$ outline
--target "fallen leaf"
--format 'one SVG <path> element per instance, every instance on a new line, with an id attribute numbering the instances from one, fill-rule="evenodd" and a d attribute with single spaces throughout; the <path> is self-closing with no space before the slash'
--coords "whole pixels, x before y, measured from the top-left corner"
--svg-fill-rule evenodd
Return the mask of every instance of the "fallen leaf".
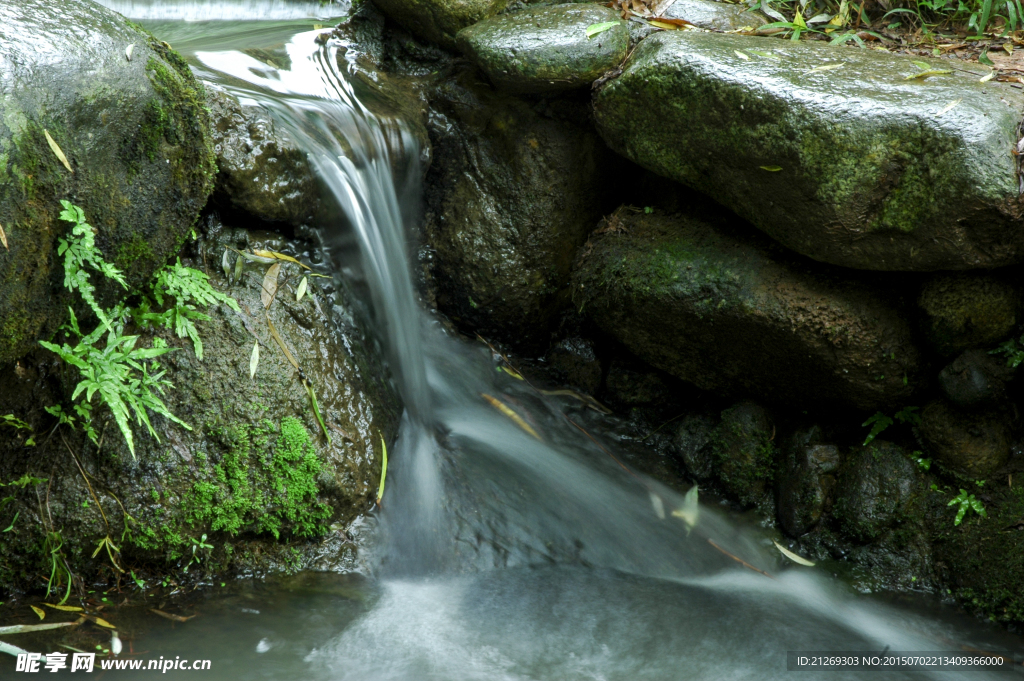
<path id="1" fill-rule="evenodd" d="M 687 534 L 697 523 L 699 518 L 698 487 L 699 486 L 695 485 L 685 494 L 682 507 L 673 511 L 671 516 L 681 518 L 688 525 Z"/>
<path id="2" fill-rule="evenodd" d="M 923 70 L 928 70 L 932 68 L 931 64 L 921 61 L 916 60 L 912 60 L 912 64 L 913 63 Z"/>
<path id="3" fill-rule="evenodd" d="M 259 359 L 259 343 L 258 340 L 254 343 L 253 351 L 252 349 L 249 365 L 250 373 L 250 378 L 253 379 L 257 370 Z"/>
<path id="4" fill-rule="evenodd" d="M 253 253 L 257 256 L 274 260 L 280 260 L 294 263 L 305 269 L 310 270 L 311 268 L 291 256 L 268 250 L 260 250 L 254 249 Z"/>
<path id="5" fill-rule="evenodd" d="M 834 70 L 842 67 L 845 64 L 839 63 L 835 64 L 829 64 L 815 67 L 807 71 L 806 73 L 810 73 Z"/>
<path id="6" fill-rule="evenodd" d="M 126 58 L 130 63 L 134 47 L 134 42 L 126 47 L 125 54 Z"/>
<path id="7" fill-rule="evenodd" d="M 381 477 L 376 499 L 376 502 L 379 506 L 384 493 L 388 462 L 386 442 L 384 440 L 381 436 L 382 450 L 382 466 Z"/>
<path id="8" fill-rule="evenodd" d="M 225 248 L 222 257 L 222 267 L 225 276 L 229 281 L 231 278 L 232 267 L 230 260 L 231 251 Z"/>
<path id="9" fill-rule="evenodd" d="M 5 249 L 9 250 L 7 238 L 2 226 L 0 224 L 0 240 L 5 248 Z"/>
<path id="10" fill-rule="evenodd" d="M 1002 45 L 1002 49 L 1009 55 L 1012 55 L 1014 51 L 1014 47 L 1011 43 L 1007 42 Z"/>
<path id="11" fill-rule="evenodd" d="M 904 77 L 904 80 L 921 79 L 926 79 L 932 76 L 951 74 L 953 72 L 948 69 L 929 69 Z"/>
<path id="12" fill-rule="evenodd" d="M 994 62 L 987 56 L 988 50 L 986 49 L 980 53 L 978 57 L 978 62 L 990 66 L 994 66 Z"/>
<path id="13" fill-rule="evenodd" d="M 767 58 L 778 60 L 779 58 L 778 56 L 769 52 L 758 50 L 750 50 L 751 53 L 762 57 Z"/>
<path id="14" fill-rule="evenodd" d="M 93 615 L 83 614 L 83 618 L 84 617 L 89 620 L 102 627 L 110 629 L 116 629 L 116 627 L 104 619 Z"/>
<path id="15" fill-rule="evenodd" d="M 983 83 L 987 82 L 993 79 L 998 71 L 994 70 L 988 74 L 980 78 L 978 82 Z"/>
<path id="16" fill-rule="evenodd" d="M 694 24 L 684 19 L 661 17 L 657 17 L 651 21 L 656 21 L 660 23 L 672 25 L 678 27 L 693 26 Z"/>
<path id="17" fill-rule="evenodd" d="M 652 19 L 647 22 L 652 26 L 666 30 L 678 30 L 681 28 L 680 26 L 661 19 Z"/>
<path id="18" fill-rule="evenodd" d="M 944 107 L 935 114 L 936 117 L 940 116 L 948 112 L 962 102 L 962 98 L 960 98 L 951 102 Z"/>
<path id="19" fill-rule="evenodd" d="M 151 612 L 165 618 L 176 622 L 183 623 L 195 617 L 197 615 L 187 616 L 188 617 L 167 613 L 157 609 L 150 609 L 150 613 Z"/>
<path id="20" fill-rule="evenodd" d="M 57 604 L 43 603 L 48 607 L 61 611 L 70 612 L 82 612 L 82 607 L 70 606 Z"/>
<path id="21" fill-rule="evenodd" d="M 27 655 L 28 651 L 4 642 L 0 640 L 0 652 L 12 655 L 12 656 Z"/>
<path id="22" fill-rule="evenodd" d="M 585 31 L 587 37 L 590 38 L 608 30 L 620 24 L 617 20 L 610 22 L 606 22 L 596 23 L 588 26 Z"/>
<path id="23" fill-rule="evenodd" d="M 281 262 L 276 262 L 268 268 L 262 283 L 261 300 L 265 308 L 269 308 L 273 301 L 277 291 L 278 285 L 278 278 L 281 267 Z"/>
<path id="24" fill-rule="evenodd" d="M 245 259 L 244 257 L 238 257 L 235 264 L 234 271 L 234 281 L 237 283 L 241 278 L 243 272 Z"/>
<path id="25" fill-rule="evenodd" d="M 656 516 L 661 520 L 665 519 L 664 505 L 661 497 L 653 492 L 649 492 L 649 497 Z"/>
<path id="26" fill-rule="evenodd" d="M 300 302 L 304 296 L 306 292 L 308 283 L 308 277 L 304 276 L 300 282 L 296 294 L 296 301 Z"/>
<path id="27" fill-rule="evenodd" d="M 481 393 L 482 397 L 503 414 L 513 421 L 519 427 L 537 439 L 542 440 L 538 433 L 513 410 L 497 399 L 487 394 Z"/>
<path id="28" fill-rule="evenodd" d="M 773 540 L 773 543 L 778 550 L 785 556 L 794 562 L 798 564 L 810 567 L 814 566 L 816 564 L 790 551 L 777 542 Z"/>
<path id="29" fill-rule="evenodd" d="M 71 626 L 76 626 L 79 622 L 61 622 L 59 623 L 38 624 L 30 625 L 18 625 L 4 626 L 0 627 L 0 635 L 4 635 L 22 633 L 28 633 L 40 631 L 49 630 Z"/>
<path id="30" fill-rule="evenodd" d="M 510 368 L 505 366 L 501 366 L 500 369 L 512 377 L 518 380 L 525 380 L 521 374 Z"/>
<path id="31" fill-rule="evenodd" d="M 51 149 L 68 171 L 73 173 L 72 168 L 67 158 L 61 149 L 47 130 L 44 128 L 44 135 Z"/>
<path id="32" fill-rule="evenodd" d="M 770 172 L 777 172 L 782 170 L 783 168 L 780 166 L 760 166 L 759 165 L 760 169 Z"/>
<path id="33" fill-rule="evenodd" d="M 734 53 L 739 57 L 744 60 L 749 60 L 750 58 L 749 56 L 742 52 L 738 50 L 734 50 Z"/>
<path id="34" fill-rule="evenodd" d="M 45 611 L 38 607 L 33 605 L 28 606 L 36 613 L 40 620 L 43 620 L 45 617 Z"/>

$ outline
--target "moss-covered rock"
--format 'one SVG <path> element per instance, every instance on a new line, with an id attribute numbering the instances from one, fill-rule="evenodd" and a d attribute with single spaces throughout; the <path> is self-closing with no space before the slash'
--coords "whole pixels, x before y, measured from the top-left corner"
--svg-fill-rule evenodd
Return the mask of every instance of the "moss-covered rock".
<path id="1" fill-rule="evenodd" d="M 493 16 L 505 9 L 509 0 L 373 0 L 374 4 L 389 17 L 418 37 L 428 40 L 448 49 L 454 49 L 456 45 L 456 35 L 461 29 Z"/>
<path id="2" fill-rule="evenodd" d="M 844 534 L 858 541 L 867 542 L 880 539 L 885 531 L 907 518 L 909 505 L 920 486 L 914 464 L 899 446 L 886 441 L 876 440 L 869 445 L 853 448 L 841 467 L 837 483 L 834 516 Z"/>
<path id="3" fill-rule="evenodd" d="M 790 437 L 782 449 L 776 488 L 779 523 L 789 536 L 799 537 L 816 527 L 830 509 L 838 471 L 841 459 L 839 447 L 825 441 L 820 426 L 799 430 Z"/>
<path id="4" fill-rule="evenodd" d="M 941 399 L 927 404 L 921 413 L 920 434 L 932 453 L 943 466 L 957 474 L 976 479 L 982 479 L 1005 465 L 1010 456 L 1013 417 L 1007 409 L 998 407 L 981 410 L 968 411 L 956 408 Z"/>
<path id="5" fill-rule="evenodd" d="M 744 5 L 718 1 L 706 0 L 675 0 L 660 16 L 667 18 L 685 20 L 698 27 L 720 31 L 732 31 L 757 27 L 765 23 L 764 19 L 759 15 L 751 11 Z"/>
<path id="6" fill-rule="evenodd" d="M 606 179 L 614 166 L 614 157 L 587 126 L 586 100 L 552 101 L 542 108 L 496 92 L 478 80 L 475 70 L 465 70 L 440 86 L 431 98 L 434 161 L 426 181 L 425 234 L 433 251 L 430 266 L 437 285 L 437 305 L 463 326 L 522 345 L 547 343 L 550 323 L 567 302 L 564 290 L 575 254 L 604 209 Z"/>
<path id="7" fill-rule="evenodd" d="M 629 46 L 629 34 L 625 24 L 614 10 L 600 6 L 579 3 L 537 7 L 495 17 L 478 23 L 459 32 L 457 39 L 459 49 L 485 73 L 498 89 L 517 94 L 558 92 L 587 86 L 606 72 L 618 66 L 625 57 Z M 586 31 L 590 25 L 614 21 L 615 27 L 588 38 Z"/>
<path id="8" fill-rule="evenodd" d="M 598 127 L 610 146 L 646 168 L 706 193 L 793 250 L 823 261 L 864 270 L 920 270 L 990 268 L 1024 260 L 1024 232 L 1014 147 L 1024 103 L 1024 93 L 1002 84 L 977 82 L 986 70 L 960 64 L 951 73 L 926 79 L 907 79 L 922 70 L 907 57 L 869 50 L 835 50 L 819 43 L 782 44 L 765 38 L 687 31 L 667 31 L 647 38 L 635 49 L 621 76 L 605 85 L 594 101 Z M 934 59 L 932 69 L 948 69 L 951 63 Z"/>
<path id="9" fill-rule="evenodd" d="M 381 441 L 395 437 L 400 408 L 372 339 L 365 335 L 343 286 L 313 278 L 301 303 L 294 300 L 300 272 L 296 265 L 285 265 L 277 295 L 266 315 L 260 298 L 266 265 L 245 264 L 239 282 L 232 284 L 214 269 L 213 286 L 237 299 L 240 313 L 223 304 L 207 310 L 212 320 L 197 323 L 205 350 L 200 361 L 191 342 L 162 329 L 156 334 L 177 350 L 161 358 L 173 387 L 162 396 L 170 411 L 190 426 L 190 430 L 151 414 L 158 440 L 136 427 L 134 458 L 109 413 L 94 397 L 94 424 L 100 436 L 98 447 L 77 431 L 62 425 L 49 439 L 44 436 L 56 425 L 42 407 L 65 402 L 78 376 L 41 351 L 1 378 L 0 414 L 13 413 L 34 427 L 38 447 L 25 447 L 25 432 L 0 427 L 0 481 L 6 484 L 27 475 L 46 480 L 38 486 L 0 488 L 0 498 L 14 497 L 2 510 L 5 526 L 19 515 L 0 547 L 0 583 L 8 591 L 40 586 L 35 574 L 50 571 L 45 541 L 62 542 L 61 554 L 72 574 L 91 583 L 102 579 L 112 563 L 105 550 L 93 557 L 97 542 L 108 536 L 119 549 L 118 564 L 181 580 L 203 535 L 212 549 L 197 548 L 200 563 L 191 572 L 265 571 L 276 566 L 326 566 L 344 561 L 348 552 L 335 545 L 327 557 L 319 545 L 326 537 L 340 539 L 349 523 L 372 507 L 381 469 Z M 270 323 L 313 386 L 330 441 L 325 437 L 299 375 L 274 337 Z M 238 231 L 204 244 L 207 259 L 220 263 L 224 246 L 245 247 L 246 232 Z M 248 246 L 297 253 L 294 246 L 278 241 L 252 238 Z M 250 377 L 250 358 L 257 341 L 260 355 L 254 379 Z M 152 331 L 145 331 L 138 345 L 148 347 L 154 340 Z"/>
<path id="10" fill-rule="evenodd" d="M 604 330 L 650 364 L 703 389 L 725 394 L 743 393 L 815 407 L 827 403 L 847 403 L 867 410 L 899 403 L 911 393 L 919 361 L 907 324 L 879 289 L 859 281 L 841 278 L 789 258 L 784 250 L 762 238 L 740 235 L 726 224 L 713 225 L 687 217 L 619 209 L 581 250 L 580 261 L 571 286 L 577 306 Z"/>
<path id="11" fill-rule="evenodd" d="M 751 402 L 742 402 L 721 412 L 721 420 L 712 435 L 711 448 L 711 457 L 717 480 L 728 494 L 747 507 L 764 502 L 767 491 L 771 489 L 775 467 L 774 427 L 768 413 L 763 407 Z"/>
<path id="12" fill-rule="evenodd" d="M 933 349 L 945 356 L 951 356 L 966 349 L 995 343 L 1008 337 L 1017 325 L 1021 303 L 1021 295 L 1017 287 L 1001 278 L 986 274 L 963 274 L 939 274 L 925 283 L 918 298 L 918 304 L 924 316 L 924 333 Z"/>
<path id="13" fill-rule="evenodd" d="M 141 284 L 181 246 L 212 188 L 215 169 L 203 89 L 180 56 L 115 13 L 89 0 L 27 1 L 0 5 L 0 219 L 10 248 L 0 250 L 0 366 L 28 352 L 39 339 L 50 337 L 64 318 L 69 300 L 62 288 L 64 274 L 56 253 L 58 239 L 69 230 L 59 219 L 61 198 L 82 206 L 97 231 L 96 242 L 106 258 L 124 270 L 132 287 Z M 68 171 L 49 144 L 48 134 L 72 166 Z M 125 54 L 134 45 L 130 61 Z"/>

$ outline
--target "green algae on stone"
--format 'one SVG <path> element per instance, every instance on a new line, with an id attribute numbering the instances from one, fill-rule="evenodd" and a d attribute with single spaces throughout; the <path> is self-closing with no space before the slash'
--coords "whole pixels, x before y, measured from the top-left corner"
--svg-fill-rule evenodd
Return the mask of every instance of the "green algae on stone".
<path id="1" fill-rule="evenodd" d="M 960 273 L 938 275 L 924 283 L 917 303 L 924 315 L 924 334 L 933 348 L 943 356 L 950 356 L 969 348 L 993 344 L 1007 338 L 1017 326 L 1021 304 L 1020 290 L 1011 283 L 993 275 Z"/>
<path id="2" fill-rule="evenodd" d="M 527 9 L 495 17 L 478 23 L 459 32 L 457 39 L 459 49 L 485 73 L 498 89 L 517 94 L 533 94 L 558 92 L 587 86 L 606 72 L 618 66 L 625 57 L 629 46 L 629 35 L 625 22 L 620 21 L 617 13 L 609 8 L 582 4 L 564 4 Z M 613 22 L 613 27 L 591 37 L 586 34 L 589 25 Z"/>
<path id="3" fill-rule="evenodd" d="M 775 448 L 772 440 L 774 429 L 769 416 L 763 407 L 751 402 L 742 402 L 722 412 L 720 422 L 711 436 L 711 459 L 718 480 L 726 491 L 745 506 L 752 506 L 762 501 L 772 484 L 775 464 Z"/>
<path id="4" fill-rule="evenodd" d="M 842 532 L 858 541 L 867 542 L 879 539 L 887 529 L 908 518 L 908 508 L 920 486 L 914 464 L 898 445 L 877 439 L 868 446 L 855 447 L 843 463 L 837 482 L 834 515 Z"/>
<path id="5" fill-rule="evenodd" d="M 454 49 L 456 45 L 456 35 L 461 29 L 493 16 L 504 10 L 510 0 L 373 0 L 374 4 L 387 16 L 415 35 L 449 49 Z"/>
<path id="6" fill-rule="evenodd" d="M 910 395 L 918 372 L 919 354 L 912 341 L 910 329 L 881 288 L 855 280 L 843 279 L 798 260 L 757 233 L 742 234 L 727 225 L 713 225 L 685 216 L 635 213 L 623 207 L 613 215 L 583 249 L 571 286 L 577 307 L 607 333 L 650 364 L 703 389 L 723 394 L 749 394 L 763 399 L 804 405 L 845 404 L 868 410 L 899 403 Z"/>
<path id="7" fill-rule="evenodd" d="M 977 82 L 986 71 L 959 63 L 954 73 L 925 80 L 905 78 L 921 70 L 909 58 L 870 50 L 845 50 L 814 43 L 789 43 L 763 38 L 673 30 L 648 37 L 636 48 L 620 77 L 608 83 L 595 98 L 598 128 L 611 147 L 647 168 L 706 193 L 788 247 L 817 260 L 859 269 L 919 271 L 994 267 L 1024 260 L 1024 225 L 1014 149 L 1024 104 L 1024 94 L 1003 84 Z M 949 62 L 934 60 L 937 69 Z"/>

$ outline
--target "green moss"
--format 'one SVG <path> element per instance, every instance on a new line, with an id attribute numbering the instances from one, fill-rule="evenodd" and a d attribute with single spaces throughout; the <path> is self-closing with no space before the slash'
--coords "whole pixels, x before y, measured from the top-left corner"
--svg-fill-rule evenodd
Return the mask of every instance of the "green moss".
<path id="1" fill-rule="evenodd" d="M 117 267 L 123 271 L 131 271 L 134 265 L 140 261 L 148 262 L 154 260 L 156 256 L 148 242 L 139 233 L 135 233 L 130 240 L 122 242 L 115 256 L 114 261 Z"/>

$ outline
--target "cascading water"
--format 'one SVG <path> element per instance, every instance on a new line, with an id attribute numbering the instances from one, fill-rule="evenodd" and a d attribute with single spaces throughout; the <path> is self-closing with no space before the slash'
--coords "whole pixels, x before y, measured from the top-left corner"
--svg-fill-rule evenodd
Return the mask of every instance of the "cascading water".
<path id="1" fill-rule="evenodd" d="M 197 28 L 159 23 L 153 30 L 181 31 L 175 46 L 193 54 L 204 77 L 268 108 L 300 143 L 345 217 L 344 224 L 318 226 L 328 251 L 352 230 L 359 239 L 364 271 L 407 409 L 393 453 L 378 542 L 372 551 L 374 587 L 364 606 L 327 612 L 323 604 L 297 595 L 240 640 L 257 637 L 260 644 L 222 643 L 234 658 L 250 661 L 245 675 L 259 678 L 366 679 L 768 679 L 785 677 L 788 650 L 957 650 L 962 644 L 991 650 L 994 635 L 852 596 L 842 586 L 806 568 L 785 569 L 758 532 L 732 524 L 712 508 L 700 507 L 698 519 L 685 499 L 653 481 L 629 475 L 580 429 L 594 429 L 595 417 L 576 404 L 557 401 L 495 369 L 488 350 L 447 337 L 418 305 L 409 267 L 406 222 L 420 172 L 418 143 L 399 121 L 376 118 L 355 96 L 334 43 L 318 45 L 306 22 L 303 28 L 275 23 L 273 33 L 286 35 L 290 70 L 275 69 L 240 52 L 224 27 L 211 28 L 215 41 L 196 38 Z M 958 674 L 892 671 L 881 676 L 849 671 L 828 673 L 824 678 L 957 678 Z M 514 405 L 530 415 L 534 436 L 493 408 L 486 396 Z M 188 12 L 154 4 L 136 16 L 172 20 Z M 126 13 L 141 3 L 106 1 Z M 409 168 L 401 182 L 394 181 L 394 167 Z M 211 646 L 218 636 L 208 629 L 203 636 Z M 236 29 L 250 37 L 258 33 L 250 26 Z M 212 17 L 221 5 L 202 5 Z M 728 553 L 763 573 L 740 566 Z"/>

